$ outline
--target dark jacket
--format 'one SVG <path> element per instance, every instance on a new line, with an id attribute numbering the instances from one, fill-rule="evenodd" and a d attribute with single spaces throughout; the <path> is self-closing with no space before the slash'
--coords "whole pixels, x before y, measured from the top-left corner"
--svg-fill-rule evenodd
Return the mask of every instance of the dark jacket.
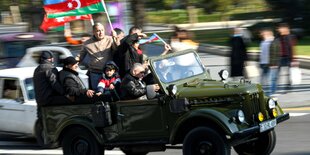
<path id="1" fill-rule="evenodd" d="M 54 67 L 52 63 L 46 60 L 43 60 L 39 66 L 35 69 L 33 77 L 35 94 L 36 94 L 36 100 L 39 106 L 42 105 L 48 104 L 48 103 L 51 99 L 54 96 L 61 95 L 65 94 L 63 88 L 58 81 L 58 70 Z"/>
<path id="2" fill-rule="evenodd" d="M 144 95 L 146 95 L 146 86 L 144 82 L 133 76 L 129 73 L 123 78 L 123 79 L 121 83 L 121 99 L 126 99 L 124 100 L 132 99 L 136 99 Z"/>
<path id="3" fill-rule="evenodd" d="M 78 73 L 70 69 L 64 68 L 61 72 L 60 70 L 59 76 L 60 82 L 63 86 L 65 91 L 65 95 L 73 96 L 77 96 L 84 95 L 86 94 L 87 90 L 80 78 L 78 77 Z"/>
<path id="4" fill-rule="evenodd" d="M 292 35 L 290 35 L 286 36 L 280 36 L 275 39 L 270 46 L 270 54 L 269 52 L 270 60 L 270 66 L 279 66 L 280 64 L 280 58 L 286 56 L 282 56 L 281 53 L 282 48 L 285 48 L 281 46 L 281 38 L 283 39 L 287 39 L 287 43 L 288 41 L 287 45 L 286 43 L 287 53 L 288 51 L 287 56 L 288 57 L 290 62 L 294 61 L 294 53 L 295 55 L 294 47 L 296 43 L 296 40 L 294 36 Z"/>
<path id="5" fill-rule="evenodd" d="M 124 38 L 123 39 L 118 47 L 117 52 L 114 57 L 114 60 L 119 68 L 119 73 L 122 78 L 126 75 L 126 73 L 130 70 L 134 63 L 142 63 L 143 61 L 143 55 L 138 53 L 136 49 L 132 46 L 135 42 L 139 40 L 139 36 L 136 34 L 131 34 L 133 35 L 129 35 Z"/>
<path id="6" fill-rule="evenodd" d="M 232 77 L 239 76 L 243 76 L 243 74 L 244 64 L 247 59 L 247 53 L 246 46 L 242 37 L 240 36 L 235 36 L 230 39 L 231 52 L 230 55 L 231 74 Z"/>

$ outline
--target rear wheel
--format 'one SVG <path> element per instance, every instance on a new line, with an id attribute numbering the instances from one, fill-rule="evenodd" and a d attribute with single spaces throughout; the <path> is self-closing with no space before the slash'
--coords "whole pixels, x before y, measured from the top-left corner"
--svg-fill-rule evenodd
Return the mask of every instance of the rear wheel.
<path id="1" fill-rule="evenodd" d="M 183 143 L 183 155 L 230 155 L 230 148 L 223 138 L 223 137 L 219 135 L 219 133 L 212 129 L 207 127 L 197 127 L 189 132 L 186 136 Z"/>
<path id="2" fill-rule="evenodd" d="M 240 155 L 267 155 L 271 154 L 276 144 L 276 134 L 274 130 L 271 130 L 271 131 L 263 133 L 258 137 L 258 139 L 247 143 L 238 145 L 234 147 L 235 151 Z"/>
<path id="3" fill-rule="evenodd" d="M 83 128 L 79 127 L 72 129 L 65 133 L 62 143 L 63 151 L 64 155 L 104 155 L 104 149 L 102 145 L 101 147 L 93 135 L 87 130 Z"/>

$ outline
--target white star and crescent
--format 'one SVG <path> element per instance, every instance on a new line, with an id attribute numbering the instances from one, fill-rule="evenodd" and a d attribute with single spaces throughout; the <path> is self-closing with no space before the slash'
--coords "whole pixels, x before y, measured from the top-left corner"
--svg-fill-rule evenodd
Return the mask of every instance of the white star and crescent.
<path id="1" fill-rule="evenodd" d="M 73 0 L 69 2 L 68 1 L 67 7 L 71 9 L 79 9 L 81 7 L 81 3 L 80 0 Z M 77 4 L 75 8 L 73 8 L 73 3 L 75 2 Z"/>

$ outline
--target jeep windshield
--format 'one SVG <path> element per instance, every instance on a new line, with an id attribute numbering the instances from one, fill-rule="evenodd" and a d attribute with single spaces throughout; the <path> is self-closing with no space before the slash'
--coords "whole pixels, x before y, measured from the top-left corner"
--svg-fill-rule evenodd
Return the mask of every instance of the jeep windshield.
<path id="1" fill-rule="evenodd" d="M 170 57 L 153 61 L 154 70 L 158 76 L 159 80 L 164 83 L 168 83 L 177 81 L 191 77 L 204 73 L 204 68 L 199 59 L 193 52 L 189 53 L 185 53 L 181 55 L 177 55 Z"/>

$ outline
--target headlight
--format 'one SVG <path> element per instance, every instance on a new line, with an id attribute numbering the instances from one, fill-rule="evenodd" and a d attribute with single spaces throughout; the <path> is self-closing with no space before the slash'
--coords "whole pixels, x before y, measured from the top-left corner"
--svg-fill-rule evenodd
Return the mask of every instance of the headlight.
<path id="1" fill-rule="evenodd" d="M 268 105 L 269 109 L 272 109 L 276 107 L 276 101 L 274 99 L 270 98 L 268 101 Z"/>
<path id="2" fill-rule="evenodd" d="M 228 79 L 229 75 L 229 72 L 226 70 L 222 70 L 218 73 L 221 79 L 224 80 Z"/>
<path id="3" fill-rule="evenodd" d="M 257 116 L 259 121 L 261 122 L 265 119 L 263 114 L 260 112 L 259 112 Z"/>
<path id="4" fill-rule="evenodd" d="M 242 110 L 238 110 L 237 112 L 237 116 L 236 117 L 238 122 L 240 123 L 244 123 L 245 119 L 245 116 L 243 111 Z"/>

